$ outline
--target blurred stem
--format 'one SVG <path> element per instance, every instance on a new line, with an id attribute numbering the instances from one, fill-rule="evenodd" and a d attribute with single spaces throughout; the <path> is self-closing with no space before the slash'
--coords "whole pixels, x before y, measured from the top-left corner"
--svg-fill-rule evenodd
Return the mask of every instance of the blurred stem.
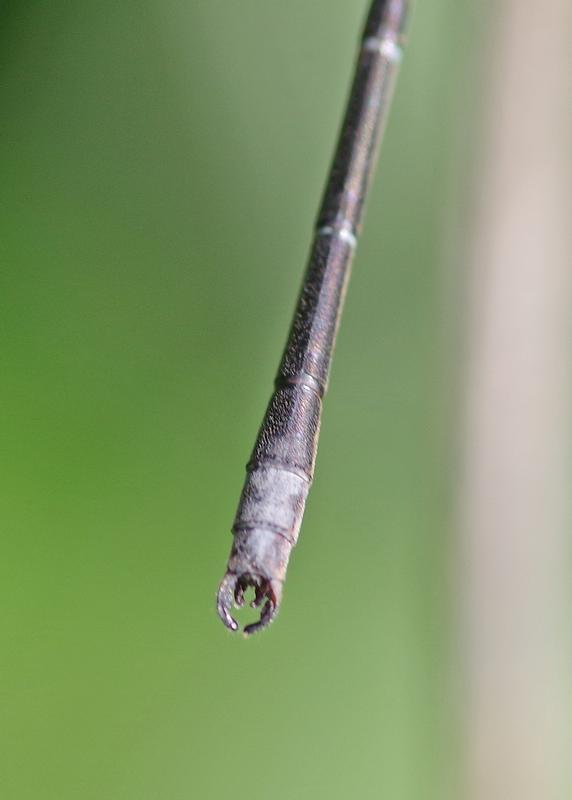
<path id="1" fill-rule="evenodd" d="M 506 0 L 494 5 L 494 33 L 487 58 L 479 174 L 469 265 L 460 501 L 461 547 L 460 580 L 461 630 L 463 657 L 466 797 L 472 800 L 554 800 L 570 796 L 566 786 L 569 655 L 568 629 L 570 444 L 570 319 L 572 315 L 570 153 L 572 135 L 570 94 L 572 22 L 571 0 L 548 0 L 544 3 Z"/>

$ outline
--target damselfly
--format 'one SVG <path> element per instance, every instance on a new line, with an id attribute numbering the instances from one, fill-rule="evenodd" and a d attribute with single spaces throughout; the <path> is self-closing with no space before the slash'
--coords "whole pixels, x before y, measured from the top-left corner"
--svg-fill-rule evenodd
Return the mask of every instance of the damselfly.
<path id="1" fill-rule="evenodd" d="M 260 620 L 246 627 L 245 634 L 250 634 L 268 625 L 276 615 L 281 599 L 290 553 L 298 537 L 308 493 L 313 478 L 323 398 L 352 261 L 362 220 L 364 204 L 374 168 L 402 52 L 409 0 L 373 0 L 366 21 L 350 95 L 337 147 L 318 217 L 307 269 L 272 396 L 247 467 L 247 474 L 233 527 L 234 540 L 226 572 L 219 589 L 217 600 L 218 613 L 226 626 L 233 631 L 239 627 L 231 615 L 232 605 L 243 606 L 245 589 L 254 587 L 253 607 L 263 606 Z"/>

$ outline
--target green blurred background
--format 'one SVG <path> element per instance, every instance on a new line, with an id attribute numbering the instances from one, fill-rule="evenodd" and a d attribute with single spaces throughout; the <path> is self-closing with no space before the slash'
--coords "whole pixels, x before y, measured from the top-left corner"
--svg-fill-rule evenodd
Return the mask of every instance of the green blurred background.
<path id="1" fill-rule="evenodd" d="M 449 417 L 453 387 L 446 262 L 458 169 L 459 138 L 474 31 L 469 1 L 443 0 L 418 5 L 353 275 L 325 409 L 316 480 L 289 574 L 282 612 L 270 631 L 249 641 L 227 634 L 214 613 L 214 594 L 228 555 L 232 522 L 250 449 L 268 398 L 304 266 L 315 213 L 336 136 L 366 3 L 362 0 L 122 0 L 5 0 L 0 6 L 0 230 L 3 396 L 0 590 L 2 597 L 0 778 L 6 800 L 142 800 L 161 798 L 447 798 L 455 781 L 456 738 L 450 651 L 449 570 Z"/>

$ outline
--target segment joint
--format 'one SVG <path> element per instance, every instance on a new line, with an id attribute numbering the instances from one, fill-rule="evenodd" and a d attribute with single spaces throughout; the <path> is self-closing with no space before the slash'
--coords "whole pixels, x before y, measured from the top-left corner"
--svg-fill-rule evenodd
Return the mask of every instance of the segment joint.
<path id="1" fill-rule="evenodd" d="M 379 37 L 369 37 L 364 40 L 362 46 L 362 50 L 368 52 L 373 52 L 378 53 L 392 63 L 399 63 L 403 55 L 403 51 L 393 35 L 387 35 Z"/>
<path id="2" fill-rule="evenodd" d="M 290 375 L 278 374 L 275 383 L 276 388 L 291 386 L 299 386 L 308 389 L 316 394 L 320 399 L 325 395 L 326 387 L 324 383 L 307 372 L 300 372 Z"/>
<path id="3" fill-rule="evenodd" d="M 316 235 L 320 237 L 337 237 L 348 244 L 354 250 L 357 244 L 357 238 L 353 230 L 351 223 L 347 220 L 343 220 L 341 223 L 330 225 L 324 225 L 317 228 Z"/>

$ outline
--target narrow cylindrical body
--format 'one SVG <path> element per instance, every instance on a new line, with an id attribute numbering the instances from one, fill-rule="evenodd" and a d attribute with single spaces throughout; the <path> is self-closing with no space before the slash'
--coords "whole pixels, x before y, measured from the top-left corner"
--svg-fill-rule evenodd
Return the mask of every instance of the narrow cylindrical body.
<path id="1" fill-rule="evenodd" d="M 323 398 L 326 391 L 331 360 L 368 186 L 372 175 L 401 53 L 407 6 L 406 0 L 374 0 L 366 22 L 350 97 L 333 163 L 318 217 L 307 269 L 272 396 L 251 457 L 233 528 L 234 540 L 226 574 L 218 594 L 218 613 L 229 628 L 236 629 L 237 625 L 230 615 L 231 604 L 242 605 L 244 588 L 250 585 L 256 589 L 256 606 L 265 603 L 260 622 L 247 627 L 245 632 L 250 633 L 267 624 L 274 616 L 279 605 L 291 550 L 298 538 L 307 496 L 313 478 Z"/>

